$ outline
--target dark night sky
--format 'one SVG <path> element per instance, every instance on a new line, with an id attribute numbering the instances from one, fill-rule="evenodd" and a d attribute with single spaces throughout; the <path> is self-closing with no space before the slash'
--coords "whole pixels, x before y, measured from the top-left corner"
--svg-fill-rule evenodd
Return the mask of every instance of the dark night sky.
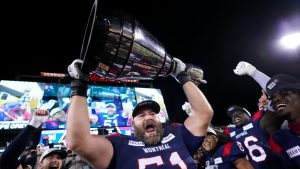
<path id="1" fill-rule="evenodd" d="M 185 62 L 197 64 L 205 70 L 205 78 L 209 84 L 200 86 L 215 110 L 213 123 L 219 125 L 228 123 L 230 119 L 225 116 L 224 109 L 233 104 L 242 105 L 252 112 L 257 110 L 257 101 L 261 93 L 259 86 L 248 76 L 239 77 L 232 72 L 238 62 L 242 60 L 250 62 L 262 71 L 271 76 L 278 73 L 284 73 L 300 78 L 299 68 L 300 62 L 300 50 L 290 52 L 279 49 L 275 44 L 279 37 L 287 31 L 300 32 L 300 0 L 278 0 L 256 1 L 250 0 L 242 1 L 238 0 L 216 1 L 207 1 L 193 0 L 185 1 L 157 0 L 145 1 L 137 0 L 127 1 L 105 0 L 100 2 L 100 7 L 104 4 L 123 11 L 131 15 L 136 19 L 163 44 L 171 56 L 179 58 Z M 67 68 L 71 61 L 79 56 L 83 34 L 93 0 L 79 0 L 75 1 L 69 0 L 49 0 L 47 1 L 13 1 L 3 5 L 8 10 L 2 17 L 2 65 L 9 65 L 10 69 L 1 68 L 1 79 L 14 79 L 18 73 L 29 75 L 38 75 L 41 71 L 65 73 Z M 178 84 L 172 78 L 157 78 L 153 83 L 154 87 L 161 88 L 172 120 L 181 120 L 186 117 L 182 115 L 181 106 L 185 100 L 183 93 Z"/>

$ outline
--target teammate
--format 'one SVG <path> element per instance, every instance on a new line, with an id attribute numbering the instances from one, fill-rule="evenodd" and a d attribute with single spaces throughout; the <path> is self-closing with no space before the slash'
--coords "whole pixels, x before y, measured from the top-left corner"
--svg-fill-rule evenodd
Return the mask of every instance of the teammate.
<path id="1" fill-rule="evenodd" d="M 88 76 L 80 71 L 79 67 L 82 61 L 77 59 L 72 62 L 68 68 L 70 76 L 76 79 L 71 82 L 72 90 L 72 99 L 69 110 L 67 121 L 67 137 L 70 148 L 87 160 L 95 168 L 131 168 L 129 169 L 138 168 L 142 169 L 157 168 L 197 168 L 191 156 L 196 151 L 203 141 L 206 134 L 208 125 L 212 119 L 213 111 L 204 95 L 192 81 L 186 70 L 186 65 L 178 59 L 174 58 L 176 66 L 171 75 L 181 84 L 193 111 L 190 116 L 184 122 L 184 124 L 172 124 L 163 129 L 157 115 L 160 109 L 159 105 L 156 101 L 149 100 L 141 102 L 136 106 L 133 112 L 133 117 L 134 137 L 131 136 L 117 135 L 106 137 L 95 137 L 89 134 L 89 123 L 87 107 L 86 94 Z"/>
<path id="2" fill-rule="evenodd" d="M 229 135 L 233 141 L 240 143 L 244 147 L 248 157 L 250 161 L 254 168 L 258 169 L 269 168 L 276 169 L 283 168 L 278 156 L 271 151 L 268 141 L 270 136 L 268 135 L 279 129 L 281 124 L 283 120 L 276 117 L 273 113 L 268 110 L 264 109 L 257 111 L 251 118 L 251 114 L 245 109 L 239 106 L 230 106 L 227 110 L 227 115 L 232 118 L 232 122 L 234 125 L 229 127 L 225 129 L 225 133 Z M 262 86 L 263 90 L 266 90 L 266 84 L 270 78 L 258 70 L 252 65 L 246 62 L 240 62 L 234 71 L 238 75 L 249 75 L 255 80 Z"/>
<path id="3" fill-rule="evenodd" d="M 225 169 L 237 168 L 238 169 L 254 169 L 250 162 L 246 158 L 246 154 L 243 147 L 240 143 L 234 142 L 229 142 L 228 138 L 222 133 L 217 134 L 217 132 L 209 125 L 205 139 L 201 146 L 193 156 L 195 161 L 199 164 L 198 168 L 201 168 L 201 165 L 208 169 L 212 168 Z M 192 110 L 189 103 L 186 101 L 182 108 L 189 116 Z M 248 112 L 246 116 L 249 116 Z M 245 110 L 241 108 L 243 111 Z"/>
<path id="4" fill-rule="evenodd" d="M 287 75 L 279 74 L 272 77 L 268 82 L 266 86 L 267 92 L 269 93 L 273 108 L 278 116 L 288 121 L 288 129 L 283 129 L 279 130 L 272 134 L 270 141 L 270 146 L 274 152 L 281 155 L 281 159 L 287 169 L 290 168 L 300 168 L 300 80 L 299 80 Z"/>
<path id="5" fill-rule="evenodd" d="M 19 133 L 17 137 L 13 140 L 5 150 L 2 155 L 0 161 L 0 168 L 3 169 L 12 169 L 16 168 L 20 165 L 20 161 L 18 161 L 18 158 L 25 149 L 29 142 L 30 142 L 31 138 L 41 125 L 46 122 L 49 117 L 49 112 L 46 110 L 37 110 L 34 114 L 32 119 L 27 126 L 23 129 L 21 133 Z"/>
<path id="6" fill-rule="evenodd" d="M 268 133 L 266 133 L 260 124 L 264 111 L 259 111 L 252 116 L 246 109 L 236 105 L 232 105 L 227 110 L 227 115 L 232 118 L 233 125 L 229 126 L 223 131 L 231 137 L 231 139 L 239 144 L 243 145 L 247 154 L 249 160 L 255 169 L 259 169 L 270 168 L 274 169 L 278 168 L 282 168 L 281 164 L 279 163 L 278 158 L 271 150 L 268 145 L 268 137 L 269 139 Z"/>
<path id="7" fill-rule="evenodd" d="M 206 168 L 230 169 L 253 169 L 252 165 L 250 163 L 246 158 L 246 154 L 244 151 L 244 149 L 241 144 L 234 142 L 228 142 L 224 144 L 224 142 L 222 145 L 221 139 L 220 141 L 218 135 L 214 129 L 210 127 L 209 126 L 204 142 L 202 143 L 203 157 L 204 163 Z"/>

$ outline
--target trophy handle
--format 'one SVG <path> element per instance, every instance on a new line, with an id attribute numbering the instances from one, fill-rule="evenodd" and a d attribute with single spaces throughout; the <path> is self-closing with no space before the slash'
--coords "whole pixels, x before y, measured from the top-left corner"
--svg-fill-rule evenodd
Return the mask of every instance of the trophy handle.
<path id="1" fill-rule="evenodd" d="M 186 69 L 187 73 L 191 76 L 192 81 L 198 86 L 200 84 L 205 84 L 208 82 L 202 78 L 204 78 L 204 74 L 203 69 L 196 65 L 190 64 L 186 64 L 187 68 Z"/>

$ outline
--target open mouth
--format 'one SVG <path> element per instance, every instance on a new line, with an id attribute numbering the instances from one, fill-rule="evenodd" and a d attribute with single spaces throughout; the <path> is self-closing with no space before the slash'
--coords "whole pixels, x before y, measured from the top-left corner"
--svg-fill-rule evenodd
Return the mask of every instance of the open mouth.
<path id="1" fill-rule="evenodd" d="M 49 167 L 49 169 L 58 169 L 59 168 L 59 164 L 57 163 L 51 163 Z"/>
<path id="2" fill-rule="evenodd" d="M 58 166 L 52 166 L 50 167 L 48 168 L 50 169 L 58 169 Z"/>
<path id="3" fill-rule="evenodd" d="M 239 122 L 241 119 L 238 117 L 237 116 L 234 120 L 234 122 Z"/>
<path id="4" fill-rule="evenodd" d="M 276 105 L 276 110 L 279 111 L 283 110 L 287 105 L 286 103 L 280 103 Z"/>
<path id="5" fill-rule="evenodd" d="M 152 124 L 147 124 L 146 127 L 146 132 L 148 133 L 156 131 L 155 130 L 154 125 Z"/>

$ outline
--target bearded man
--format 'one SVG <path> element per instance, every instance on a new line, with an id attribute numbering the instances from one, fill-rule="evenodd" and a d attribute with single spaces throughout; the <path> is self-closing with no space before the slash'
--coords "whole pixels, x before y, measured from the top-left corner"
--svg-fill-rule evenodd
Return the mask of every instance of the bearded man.
<path id="1" fill-rule="evenodd" d="M 72 99 L 69 109 L 67 123 L 67 139 L 70 148 L 85 159 L 95 168 L 104 168 L 141 169 L 160 168 L 164 169 L 175 168 L 197 168 L 196 164 L 193 160 L 192 156 L 200 146 L 203 141 L 207 131 L 207 128 L 212 118 L 213 111 L 210 105 L 201 91 L 192 81 L 190 76 L 186 71 L 186 65 L 178 59 L 174 57 L 175 68 L 172 75 L 181 85 L 190 104 L 192 109 L 190 116 L 184 122 L 184 124 L 173 124 L 163 129 L 161 123 L 158 118 L 157 114 L 160 110 L 159 104 L 153 100 L 148 100 L 138 103 L 133 112 L 133 124 L 135 136 L 126 136 L 118 134 L 105 137 L 96 137 L 91 135 L 89 129 L 89 121 L 87 105 L 87 95 L 86 95 L 88 76 L 80 70 L 80 66 L 83 60 L 75 60 L 69 65 L 68 69 L 70 76 L 74 78 L 71 83 L 72 91 L 71 95 Z"/>

